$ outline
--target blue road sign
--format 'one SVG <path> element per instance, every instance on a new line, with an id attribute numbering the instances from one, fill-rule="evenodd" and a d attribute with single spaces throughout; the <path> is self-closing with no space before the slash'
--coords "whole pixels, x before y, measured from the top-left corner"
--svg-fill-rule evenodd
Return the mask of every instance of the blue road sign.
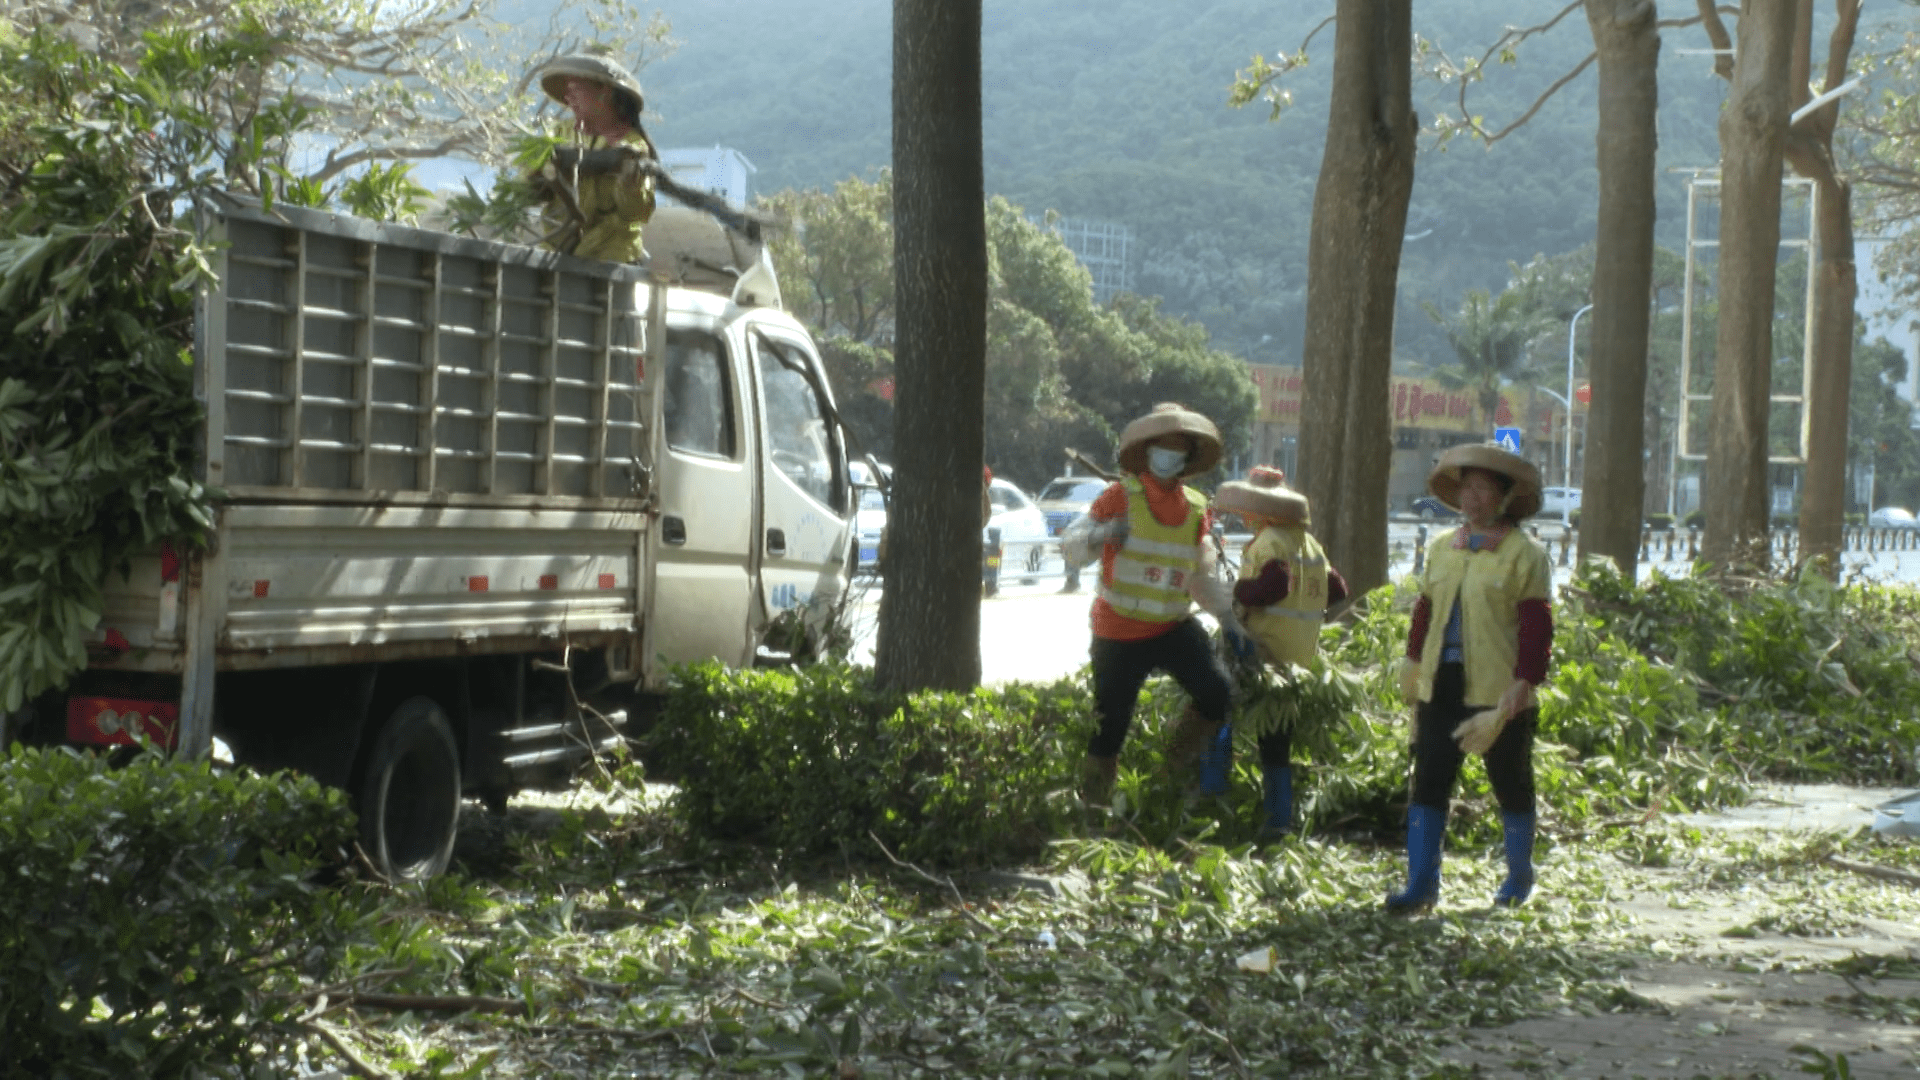
<path id="1" fill-rule="evenodd" d="M 1517 427 L 1496 427 L 1494 431 L 1494 442 L 1509 452 L 1517 454 L 1521 452 L 1521 429 Z"/>

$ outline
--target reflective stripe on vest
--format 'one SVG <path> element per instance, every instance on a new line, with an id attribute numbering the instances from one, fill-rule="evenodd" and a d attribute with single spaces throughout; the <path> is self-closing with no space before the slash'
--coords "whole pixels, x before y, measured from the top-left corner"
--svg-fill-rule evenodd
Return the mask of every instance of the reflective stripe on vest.
<path id="1" fill-rule="evenodd" d="M 1152 514 L 1141 479 L 1130 475 L 1122 480 L 1128 495 L 1128 536 L 1113 560 L 1111 578 L 1101 584 L 1100 595 L 1118 614 L 1146 622 L 1174 622 L 1187 616 L 1192 602 L 1187 590 L 1188 577 L 1198 569 L 1198 528 L 1206 499 L 1192 489 L 1181 489 L 1189 508 L 1181 522 L 1171 526 L 1160 523 Z"/>

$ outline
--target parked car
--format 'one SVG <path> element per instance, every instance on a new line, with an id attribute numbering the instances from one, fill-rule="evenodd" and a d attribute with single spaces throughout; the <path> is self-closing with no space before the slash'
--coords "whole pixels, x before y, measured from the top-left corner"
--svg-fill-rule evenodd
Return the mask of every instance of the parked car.
<path id="1" fill-rule="evenodd" d="M 1003 566 L 1003 571 L 1038 573 L 1051 537 L 1046 517 L 1030 497 L 1017 486 L 1006 480 L 994 478 L 988 491 L 993 513 L 986 528 L 1000 530 L 1001 542 L 1018 561 L 1017 565 Z"/>
<path id="2" fill-rule="evenodd" d="M 880 541 L 887 523 L 887 502 L 881 490 L 881 483 L 891 481 L 892 471 L 890 466 L 881 463 L 878 476 L 866 461 L 849 460 L 849 477 L 857 496 L 855 523 L 857 551 L 856 572 L 869 573 L 877 571 Z"/>
<path id="3" fill-rule="evenodd" d="M 1911 511 L 1898 507 L 1883 507 L 1873 511 L 1868 520 L 1869 527 L 1879 529 L 1913 529 L 1920 528 L 1920 523 Z"/>
<path id="4" fill-rule="evenodd" d="M 1110 483 L 1097 477 L 1083 477 L 1067 476 L 1051 480 L 1037 497 L 1037 505 L 1044 514 L 1049 535 L 1057 537 L 1074 518 L 1085 512 L 1090 504 Z"/>
<path id="5" fill-rule="evenodd" d="M 1559 517 L 1568 512 L 1577 512 L 1581 506 L 1581 489 L 1577 487 L 1550 486 L 1543 489 L 1540 516 L 1548 518 Z"/>
<path id="6" fill-rule="evenodd" d="M 857 489 L 859 499 L 856 512 L 856 531 L 858 547 L 857 571 L 872 572 L 877 570 L 880 540 L 887 522 L 886 501 L 879 487 L 861 487 Z"/>
<path id="7" fill-rule="evenodd" d="M 1412 513 L 1424 519 L 1446 519 L 1457 518 L 1459 514 L 1436 497 L 1428 494 L 1415 499 L 1411 505 Z"/>

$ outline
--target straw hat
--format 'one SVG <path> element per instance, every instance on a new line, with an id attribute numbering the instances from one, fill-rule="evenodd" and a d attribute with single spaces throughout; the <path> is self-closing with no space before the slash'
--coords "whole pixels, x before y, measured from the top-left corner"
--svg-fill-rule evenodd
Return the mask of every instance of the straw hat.
<path id="1" fill-rule="evenodd" d="M 553 100 L 564 105 L 567 78 L 579 78 L 611 87 L 615 91 L 617 107 L 629 125 L 639 131 L 644 98 L 641 87 L 636 78 L 621 65 L 607 58 L 583 53 L 576 53 L 555 58 L 540 70 L 539 80 L 542 90 Z"/>
<path id="2" fill-rule="evenodd" d="M 1479 468 L 1508 478 L 1513 483 L 1504 510 L 1506 516 L 1516 522 L 1536 514 L 1542 507 L 1542 490 L 1540 474 L 1536 466 L 1493 443 L 1456 445 L 1443 452 L 1428 479 L 1428 491 L 1451 509 L 1460 510 L 1459 493 L 1462 482 L 1462 469 Z"/>
<path id="3" fill-rule="evenodd" d="M 1196 444 L 1181 474 L 1182 478 L 1208 472 L 1219 462 L 1224 450 L 1216 427 L 1208 418 L 1177 403 L 1160 403 L 1148 414 L 1130 423 L 1122 432 L 1118 457 L 1121 468 L 1128 473 L 1142 473 L 1148 469 L 1147 443 L 1157 437 L 1176 434 L 1190 436 Z"/>
<path id="4" fill-rule="evenodd" d="M 1308 499 L 1302 494 L 1286 486 L 1284 471 L 1268 466 L 1255 466 L 1244 480 L 1230 481 L 1221 485 L 1215 494 L 1214 505 L 1217 510 L 1259 515 L 1283 526 L 1304 526 L 1310 523 Z"/>

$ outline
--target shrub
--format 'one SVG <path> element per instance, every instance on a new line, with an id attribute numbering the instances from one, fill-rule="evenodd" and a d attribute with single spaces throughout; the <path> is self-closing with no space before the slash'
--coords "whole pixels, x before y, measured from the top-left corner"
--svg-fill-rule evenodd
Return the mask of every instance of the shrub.
<path id="1" fill-rule="evenodd" d="M 870 671 L 835 662 L 794 670 L 731 671 L 709 663 L 680 669 L 652 741 L 659 764 L 681 777 L 680 807 L 692 828 L 712 835 L 758 839 L 791 849 L 873 851 L 870 831 L 903 858 L 948 865 L 1027 858 L 1058 833 L 1075 787 L 1088 724 L 1086 694 L 1072 682 L 979 690 L 966 694 L 925 692 L 909 695 L 875 690 Z"/>
<path id="2" fill-rule="evenodd" d="M 1701 529 L 1705 528 L 1705 516 L 1703 510 L 1695 510 L 1687 514 L 1684 519 L 1684 523 L 1688 528 Z"/>
<path id="3" fill-rule="evenodd" d="M 1672 529 L 1674 524 L 1674 516 L 1666 513 L 1650 513 L 1645 516 L 1645 523 L 1648 528 L 1658 531 L 1668 531 Z"/>
<path id="4" fill-rule="evenodd" d="M 306 917 L 327 900 L 307 882 L 318 861 L 348 845 L 354 829 L 341 797 L 308 779 L 225 772 L 145 755 L 116 770 L 103 757 L 17 747 L 0 764 L 0 971 L 0 1075 L 85 1077 L 182 1076 L 202 1067 L 235 1064 L 284 1044 L 294 1006 L 281 994 L 293 964 L 324 956 L 325 920 Z"/>
<path id="5" fill-rule="evenodd" d="M 1637 587 L 1604 566 L 1585 570 L 1575 585 L 1605 616 L 1607 629 L 1653 663 L 1684 673 L 1722 719 L 1708 744 L 1765 774 L 1782 779 L 1830 778 L 1877 783 L 1907 783 L 1920 775 L 1913 748 L 1920 742 L 1920 677 L 1910 651 L 1920 642 L 1920 597 L 1908 588 L 1862 585 L 1839 588 L 1813 570 L 1789 580 L 1733 588 L 1702 578 L 1668 578 L 1657 573 Z"/>

